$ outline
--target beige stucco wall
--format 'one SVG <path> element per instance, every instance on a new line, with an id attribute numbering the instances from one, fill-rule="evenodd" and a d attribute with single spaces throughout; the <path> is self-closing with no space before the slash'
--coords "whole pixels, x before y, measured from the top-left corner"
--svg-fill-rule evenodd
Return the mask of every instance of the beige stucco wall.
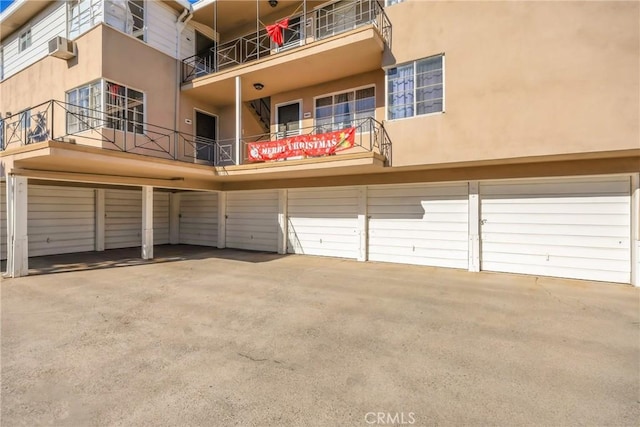
<path id="1" fill-rule="evenodd" d="M 384 99 L 385 95 L 384 82 L 384 72 L 381 70 L 361 74 L 338 80 L 275 95 L 271 99 L 271 108 L 272 114 L 271 119 L 272 129 L 275 133 L 276 115 L 277 104 L 284 104 L 293 101 L 302 100 L 302 108 L 303 118 L 305 113 L 310 113 L 311 117 L 302 120 L 302 128 L 314 126 L 315 106 L 314 98 L 338 92 L 341 92 L 356 88 L 360 88 L 374 85 L 376 93 L 376 119 L 380 120 L 384 120 Z"/>
<path id="2" fill-rule="evenodd" d="M 393 166 L 425 164 L 630 149 L 640 147 L 639 127 L 640 119 L 639 18 L 640 2 L 433 2 L 410 0 L 386 9 L 393 24 L 393 49 L 385 55 L 386 66 L 445 52 L 446 113 L 388 122 L 386 126 L 393 142 Z"/>
<path id="3" fill-rule="evenodd" d="M 0 83 L 0 110 L 3 114 L 8 111 L 15 113 L 24 109 L 52 99 L 65 101 L 65 92 L 73 88 L 100 78 L 102 71 L 102 57 L 99 53 L 99 49 L 102 44 L 103 33 L 100 27 L 96 27 L 77 39 L 78 56 L 68 61 L 48 56 L 10 77 Z"/>
<path id="4" fill-rule="evenodd" d="M 103 62 L 103 75 L 105 79 L 145 92 L 146 98 L 146 105 L 145 120 L 149 123 L 170 128 L 174 128 L 175 98 L 177 81 L 176 72 L 176 60 L 150 47 L 145 43 L 104 25 L 104 34 L 102 42 Z"/>

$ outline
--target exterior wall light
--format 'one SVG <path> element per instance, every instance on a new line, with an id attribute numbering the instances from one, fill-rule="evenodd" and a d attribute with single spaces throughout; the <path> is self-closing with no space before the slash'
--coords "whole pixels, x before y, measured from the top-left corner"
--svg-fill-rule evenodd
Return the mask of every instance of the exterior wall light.
<path id="1" fill-rule="evenodd" d="M 264 87 L 265 86 L 261 83 L 254 83 L 253 86 L 255 89 L 259 91 L 263 89 Z"/>
<path id="2" fill-rule="evenodd" d="M 273 8 L 275 8 L 278 4 L 278 0 L 269 0 L 269 5 Z"/>

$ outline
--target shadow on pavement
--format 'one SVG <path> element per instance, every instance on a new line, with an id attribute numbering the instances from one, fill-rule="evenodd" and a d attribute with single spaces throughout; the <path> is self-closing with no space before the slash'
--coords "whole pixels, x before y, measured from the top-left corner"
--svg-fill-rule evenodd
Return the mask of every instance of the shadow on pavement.
<path id="1" fill-rule="evenodd" d="M 253 263 L 267 262 L 287 256 L 274 253 L 228 249 L 220 249 L 202 246 L 184 245 L 159 245 L 154 247 L 154 260 L 144 260 L 140 258 L 141 252 L 141 247 L 118 249 L 112 249 L 101 252 L 89 252 L 33 257 L 29 258 L 29 275 L 35 275 L 123 267 L 198 259 L 222 259 Z M 6 261 L 1 261 L 0 266 L 1 271 L 5 271 Z"/>

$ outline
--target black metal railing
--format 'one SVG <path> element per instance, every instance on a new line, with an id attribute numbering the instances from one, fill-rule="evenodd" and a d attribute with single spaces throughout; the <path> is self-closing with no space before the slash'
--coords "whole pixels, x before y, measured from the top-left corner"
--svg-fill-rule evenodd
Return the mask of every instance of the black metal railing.
<path id="1" fill-rule="evenodd" d="M 217 140 L 195 135 L 148 123 L 131 120 L 128 115 L 120 112 L 105 112 L 55 100 L 51 100 L 0 120 L 0 151 L 47 141 L 57 141 L 94 146 L 105 149 L 192 163 L 199 163 L 217 166 L 228 166 L 248 163 L 247 155 L 249 144 L 269 143 L 296 135 L 317 135 L 355 127 L 354 145 L 344 152 L 370 151 L 382 154 L 387 164 L 391 165 L 391 142 L 382 123 L 370 117 L 325 124 L 306 128 L 278 127 L 275 132 L 265 133 L 241 138 L 241 155 L 236 158 L 237 144 L 235 138 Z M 118 128 L 113 127 L 117 121 Z"/>
<path id="2" fill-rule="evenodd" d="M 271 40 L 265 28 L 242 36 L 215 46 L 208 52 L 186 58 L 182 61 L 182 80 L 185 82 L 238 65 L 258 60 L 295 47 L 330 37 L 367 25 L 374 25 L 379 31 L 387 45 L 391 45 L 391 23 L 385 12 L 382 4 L 377 0 L 354 0 L 337 2 L 309 12 L 295 15 L 289 17 L 289 26 L 283 33 L 283 43 L 279 47 Z M 312 23 L 310 32 L 308 23 Z"/>
<path id="3" fill-rule="evenodd" d="M 249 136 L 241 138 L 241 154 L 238 162 L 236 158 L 235 139 L 225 139 L 218 141 L 215 146 L 217 150 L 216 158 L 221 166 L 252 163 L 249 154 L 249 149 L 258 147 L 262 144 L 268 144 L 291 137 L 320 135 L 332 132 L 355 128 L 354 142 L 353 146 L 330 155 L 350 154 L 362 152 L 377 152 L 385 157 L 385 165 L 390 166 L 392 159 L 392 144 L 383 123 L 371 117 L 342 121 L 342 122 L 302 128 L 293 128 L 282 125 L 274 132 Z M 298 159 L 302 157 L 294 156 L 287 158 L 282 158 L 277 161 Z M 319 156 L 307 156 L 311 157 L 321 157 Z"/>
<path id="4" fill-rule="evenodd" d="M 106 112 L 55 100 L 50 100 L 0 120 L 0 151 L 45 141 L 55 141 L 74 142 L 112 150 L 193 163 L 215 164 L 215 140 L 140 121 L 132 120 L 131 115 L 124 111 L 114 111 Z"/>

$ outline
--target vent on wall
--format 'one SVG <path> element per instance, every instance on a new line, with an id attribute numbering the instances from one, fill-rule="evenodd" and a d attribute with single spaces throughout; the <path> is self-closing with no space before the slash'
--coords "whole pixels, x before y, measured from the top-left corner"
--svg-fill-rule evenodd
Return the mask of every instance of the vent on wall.
<path id="1" fill-rule="evenodd" d="M 59 58 L 67 60 L 76 57 L 77 53 L 77 48 L 75 42 L 69 40 L 63 37 L 57 36 L 49 41 L 49 55 Z"/>

